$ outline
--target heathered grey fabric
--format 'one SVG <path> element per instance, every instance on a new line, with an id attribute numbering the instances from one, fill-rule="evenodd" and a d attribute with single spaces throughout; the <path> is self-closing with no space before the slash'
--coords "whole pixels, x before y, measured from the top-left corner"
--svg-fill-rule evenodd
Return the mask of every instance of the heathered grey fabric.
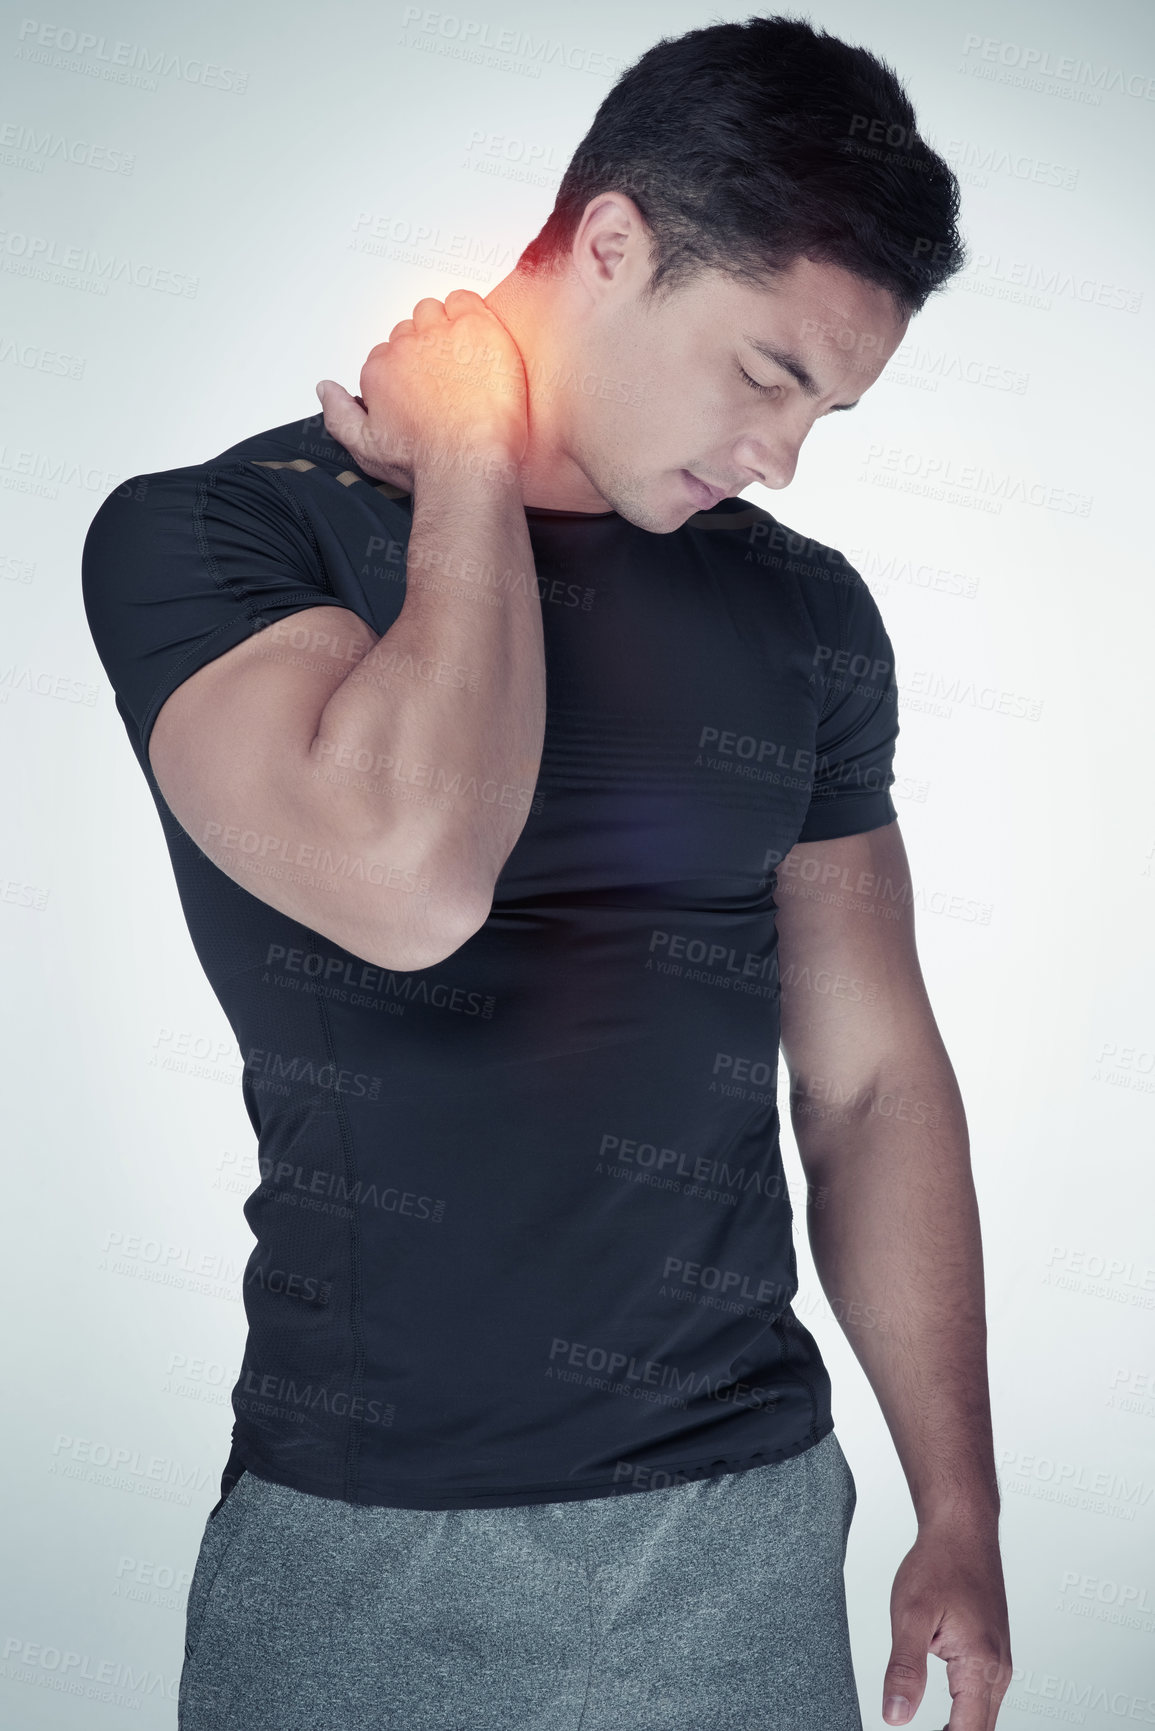
<path id="1" fill-rule="evenodd" d="M 833 1432 L 818 1444 L 781 1463 L 656 1490 L 568 1502 L 450 1511 L 360 1506 L 311 1495 L 244 1473 L 205 1530 L 188 1598 L 186 1656 L 180 1684 L 178 1731 L 662 1731 L 862 1731 L 848 1638 L 842 1564 L 857 1495 L 852 1472 Z"/>

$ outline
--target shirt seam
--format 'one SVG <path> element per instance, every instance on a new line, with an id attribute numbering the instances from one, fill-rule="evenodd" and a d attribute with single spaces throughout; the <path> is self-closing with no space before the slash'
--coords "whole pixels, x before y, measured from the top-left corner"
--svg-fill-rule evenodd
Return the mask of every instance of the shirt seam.
<path id="1" fill-rule="evenodd" d="M 345 1451 L 344 1479 L 346 1495 L 358 1485 L 360 1435 L 353 1416 L 362 1390 L 366 1352 L 362 1310 L 362 1271 L 360 1237 L 358 1229 L 357 1207 L 350 1209 L 348 1236 L 349 1278 L 349 1329 L 353 1345 L 352 1362 L 350 1367 L 351 1393 Z M 335 1114 L 342 1152 L 347 1195 L 359 1195 L 354 1142 L 349 1126 L 346 1105 L 340 1090 L 334 1090 Z M 315 999 L 327 1054 L 336 1076 L 340 1067 L 333 1034 L 332 1023 L 324 999 L 318 995 Z"/>

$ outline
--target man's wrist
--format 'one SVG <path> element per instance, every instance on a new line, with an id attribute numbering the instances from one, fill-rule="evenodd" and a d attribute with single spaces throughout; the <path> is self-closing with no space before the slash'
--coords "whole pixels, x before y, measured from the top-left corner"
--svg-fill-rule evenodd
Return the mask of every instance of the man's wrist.
<path id="1" fill-rule="evenodd" d="M 983 1485 L 968 1491 L 955 1490 L 939 1494 L 932 1493 L 914 1498 L 916 1518 L 920 1532 L 949 1527 L 950 1531 L 970 1530 L 977 1534 L 997 1533 L 1001 1510 L 998 1493 Z"/>
<path id="2" fill-rule="evenodd" d="M 513 450 L 499 444 L 481 443 L 424 449 L 414 454 L 412 461 L 413 495 L 447 485 L 457 486 L 473 482 L 486 487 L 516 487 L 520 485 L 520 462 Z"/>

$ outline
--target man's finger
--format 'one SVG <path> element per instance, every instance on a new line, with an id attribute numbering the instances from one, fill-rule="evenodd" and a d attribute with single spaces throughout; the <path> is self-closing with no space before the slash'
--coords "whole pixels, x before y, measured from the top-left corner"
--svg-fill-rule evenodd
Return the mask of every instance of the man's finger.
<path id="1" fill-rule="evenodd" d="M 948 1687 L 952 1697 L 952 1708 L 947 1731 L 991 1731 L 1003 1696 L 1011 1680 L 1011 1667 L 1001 1663 L 996 1653 L 990 1651 L 984 1656 L 977 1652 L 969 1655 L 956 1655 L 946 1659 Z"/>
<path id="2" fill-rule="evenodd" d="M 459 288 L 451 291 L 445 297 L 444 306 L 446 313 L 451 317 L 459 316 L 466 311 L 475 309 L 478 305 L 484 310 L 489 310 L 481 296 L 475 291 Z M 451 307 L 450 302 L 454 303 Z"/>
<path id="3" fill-rule="evenodd" d="M 318 382 L 316 392 L 322 405 L 325 428 L 337 442 L 352 450 L 360 449 L 360 432 L 367 418 L 366 411 L 337 383 L 328 379 Z"/>
<path id="4" fill-rule="evenodd" d="M 980 1693 L 961 1692 L 953 1696 L 951 1714 L 945 1731 L 991 1731 L 992 1694 L 988 1690 Z"/>

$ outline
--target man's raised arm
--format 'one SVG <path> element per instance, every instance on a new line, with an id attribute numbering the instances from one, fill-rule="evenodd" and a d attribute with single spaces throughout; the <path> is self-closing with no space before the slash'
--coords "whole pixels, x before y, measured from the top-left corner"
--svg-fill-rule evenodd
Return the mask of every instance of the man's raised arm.
<path id="1" fill-rule="evenodd" d="M 330 605 L 307 609 L 230 649 L 179 685 L 160 710 L 149 743 L 149 758 L 165 801 L 194 841 L 224 872 L 266 902 L 376 965 L 403 970 L 433 965 L 467 941 L 487 918 L 496 879 L 523 829 L 540 764 L 545 722 L 545 671 L 541 607 L 517 469 L 525 444 L 524 374 L 514 342 L 477 295 L 454 291 L 455 318 L 436 300 L 423 301 L 370 356 L 360 378 L 368 407 L 328 384 L 325 425 L 367 471 L 408 486 L 414 495 L 404 605 L 381 639 L 351 610 Z M 254 834 L 271 838 L 271 859 L 253 858 L 241 839 Z M 301 630 L 322 635 L 323 653 L 300 654 Z M 309 861 L 307 870 L 281 870 L 274 862 L 285 857 Z M 364 870 L 332 869 L 352 857 L 365 861 Z"/>

